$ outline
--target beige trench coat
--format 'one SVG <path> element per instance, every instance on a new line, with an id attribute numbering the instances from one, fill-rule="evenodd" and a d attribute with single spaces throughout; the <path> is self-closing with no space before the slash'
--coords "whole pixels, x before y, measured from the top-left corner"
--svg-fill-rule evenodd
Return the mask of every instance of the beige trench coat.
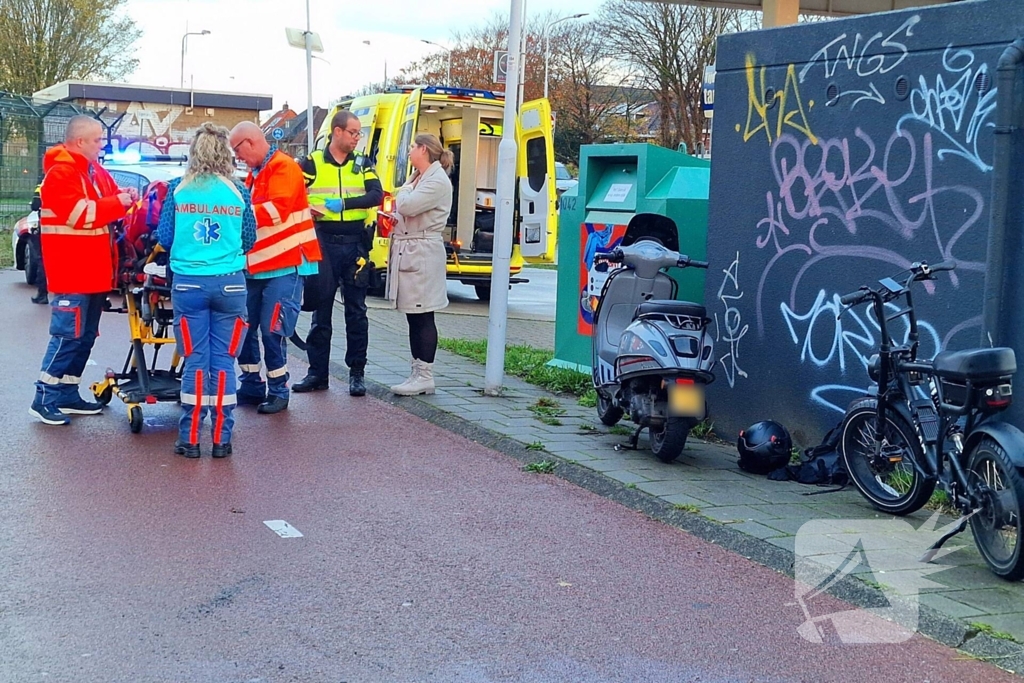
<path id="1" fill-rule="evenodd" d="M 449 177 L 439 162 L 435 162 L 412 184 L 408 183 L 399 189 L 395 198 L 396 225 L 390 237 L 390 250 L 386 281 L 387 297 L 393 308 L 405 313 L 424 313 L 445 308 L 448 304 L 446 285 L 446 257 L 443 232 L 451 210 L 453 189 Z"/>

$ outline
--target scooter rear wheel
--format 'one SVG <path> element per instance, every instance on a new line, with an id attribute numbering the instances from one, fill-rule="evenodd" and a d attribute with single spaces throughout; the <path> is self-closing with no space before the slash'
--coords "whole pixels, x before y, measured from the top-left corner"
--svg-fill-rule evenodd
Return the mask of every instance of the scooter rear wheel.
<path id="1" fill-rule="evenodd" d="M 692 418 L 669 418 L 660 429 L 650 428 L 651 445 L 652 451 L 657 458 L 663 462 L 668 463 L 674 462 L 685 448 L 689 433 L 695 423 Z"/>
<path id="2" fill-rule="evenodd" d="M 614 404 L 612 400 L 605 397 L 599 392 L 597 394 L 597 410 L 599 419 L 605 426 L 613 426 L 619 422 L 624 415 L 624 411 Z"/>

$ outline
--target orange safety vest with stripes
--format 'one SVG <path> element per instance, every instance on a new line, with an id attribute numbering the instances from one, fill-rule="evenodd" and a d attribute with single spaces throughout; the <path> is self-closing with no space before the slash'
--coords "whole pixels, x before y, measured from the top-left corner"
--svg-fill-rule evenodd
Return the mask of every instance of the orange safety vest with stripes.
<path id="1" fill-rule="evenodd" d="M 252 274 L 300 266 L 303 255 L 308 262 L 320 261 L 322 257 L 312 219 L 302 171 L 295 161 L 280 151 L 275 151 L 264 166 L 257 174 L 249 173 L 245 183 L 252 193 L 252 203 L 257 225 L 257 240 L 247 255 L 247 270 Z"/>
<path id="2" fill-rule="evenodd" d="M 48 291 L 56 293 L 90 294 L 105 293 L 114 288 L 117 256 L 108 225 L 125 216 L 127 211 L 116 196 L 119 191 L 115 181 L 105 169 L 60 144 L 46 151 L 43 162 L 45 174 L 40 191 L 42 207 L 40 211 L 41 248 L 46 269 Z"/>

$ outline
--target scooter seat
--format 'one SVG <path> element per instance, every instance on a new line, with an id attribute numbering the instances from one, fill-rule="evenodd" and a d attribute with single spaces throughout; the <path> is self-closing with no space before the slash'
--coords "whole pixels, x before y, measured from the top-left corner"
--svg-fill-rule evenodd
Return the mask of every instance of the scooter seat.
<path id="1" fill-rule="evenodd" d="M 656 314 L 702 318 L 706 318 L 706 310 L 704 306 L 690 302 L 671 300 L 650 300 L 642 303 L 637 307 L 634 319 L 638 318 L 645 315 Z"/>
<path id="2" fill-rule="evenodd" d="M 1016 370 L 1015 354 L 1013 350 L 1008 348 L 991 348 L 952 352 L 942 352 L 935 356 L 933 363 L 935 374 L 946 379 L 964 381 L 977 381 L 992 380 L 1013 375 Z"/>

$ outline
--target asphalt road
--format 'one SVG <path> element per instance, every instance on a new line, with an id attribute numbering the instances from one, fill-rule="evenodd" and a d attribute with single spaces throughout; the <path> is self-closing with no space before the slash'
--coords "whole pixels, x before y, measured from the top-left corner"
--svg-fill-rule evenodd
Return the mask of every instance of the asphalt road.
<path id="1" fill-rule="evenodd" d="M 289 412 L 269 418 L 244 409 L 238 417 L 234 456 L 222 462 L 205 457 L 190 461 L 171 454 L 177 406 L 166 404 L 146 407 L 146 429 L 131 435 L 119 404 L 102 416 L 78 417 L 70 427 L 46 427 L 26 415 L 48 326 L 48 309 L 28 303 L 31 290 L 18 282 L 21 273 L 0 272 L 0 342 L 3 455 L 0 464 L 0 681 L 146 682 L 567 681 L 1012 681 L 1012 676 L 923 638 L 888 646 L 811 645 L 796 634 L 804 616 L 795 604 L 792 580 L 554 477 L 522 471 L 517 462 L 372 398 L 351 399 L 335 381 L 330 392 L 294 397 Z M 125 319 L 110 314 L 85 379 L 97 379 L 105 365 L 120 363 L 128 343 Z M 283 519 L 303 536 L 283 539 L 266 526 Z M 830 597 L 817 606 L 825 612 L 850 608 Z"/>

